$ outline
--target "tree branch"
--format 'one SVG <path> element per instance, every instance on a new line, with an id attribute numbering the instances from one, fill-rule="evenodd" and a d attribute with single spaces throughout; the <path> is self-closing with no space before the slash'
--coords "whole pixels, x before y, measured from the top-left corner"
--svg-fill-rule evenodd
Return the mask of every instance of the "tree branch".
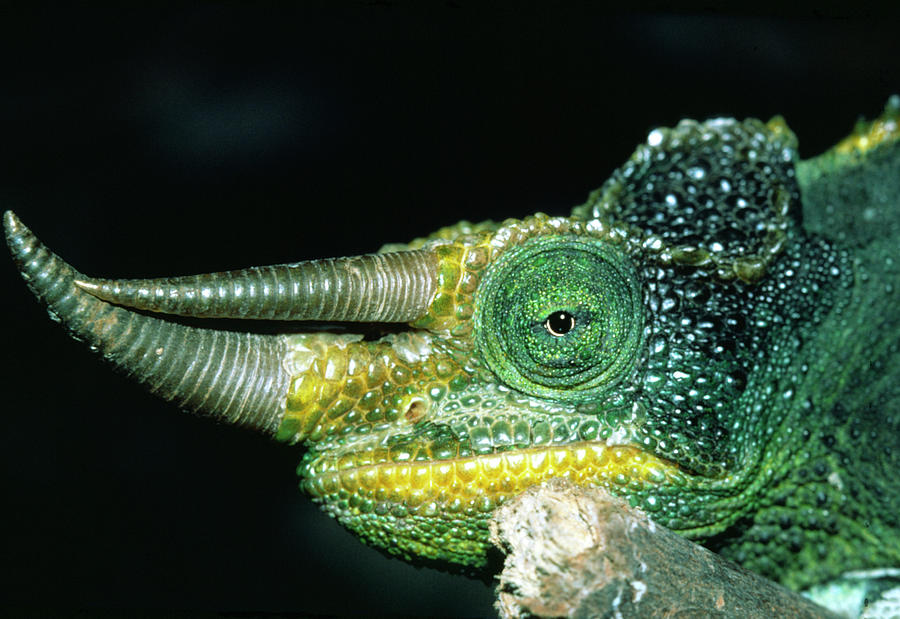
<path id="1" fill-rule="evenodd" d="M 838 616 L 793 592 L 731 562 L 649 520 L 646 515 L 600 489 L 577 487 L 562 479 L 554 479 L 532 488 L 498 510 L 491 523 L 491 540 L 508 554 L 498 587 L 497 607 L 503 618 L 572 616 L 577 617 L 694 617 L 702 616 L 830 618 Z"/>

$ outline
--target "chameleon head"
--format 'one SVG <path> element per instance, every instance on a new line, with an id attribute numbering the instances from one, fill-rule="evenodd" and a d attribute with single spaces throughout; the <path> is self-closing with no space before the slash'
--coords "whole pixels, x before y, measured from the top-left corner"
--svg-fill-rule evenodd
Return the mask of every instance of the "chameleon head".
<path id="1" fill-rule="evenodd" d="M 4 216 L 8 243 L 29 287 L 73 334 L 156 393 L 186 409 L 262 430 L 281 440 L 308 446 L 299 470 L 302 487 L 339 520 L 369 542 L 395 553 L 479 565 L 485 560 L 488 519 L 495 507 L 529 486 L 555 476 L 611 489 L 672 528 L 698 537 L 720 531 L 741 514 L 715 508 L 752 486 L 747 459 L 761 457 L 744 440 L 755 418 L 728 414 L 745 404 L 748 374 L 765 336 L 764 327 L 750 328 L 766 311 L 762 278 L 795 232 L 788 208 L 798 197 L 793 168 L 795 140 L 784 124 L 717 120 L 655 131 L 626 164 L 568 218 L 540 215 L 500 223 L 458 224 L 403 246 L 388 246 L 379 254 L 169 279 L 108 281 L 84 277 L 47 250 L 10 212 Z M 342 330 L 271 336 L 188 327 L 152 314 L 407 325 L 374 339 Z"/>

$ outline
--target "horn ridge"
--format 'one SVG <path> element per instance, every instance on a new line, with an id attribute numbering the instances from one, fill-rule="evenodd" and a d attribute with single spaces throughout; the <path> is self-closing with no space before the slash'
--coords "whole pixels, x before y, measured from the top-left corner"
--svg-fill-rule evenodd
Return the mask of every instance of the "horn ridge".
<path id="1" fill-rule="evenodd" d="M 365 322 L 411 322 L 423 316 L 436 289 L 436 259 L 431 250 L 419 250 L 317 260 L 215 273 L 168 278 L 119 280 L 80 277 L 74 282 L 78 287 L 99 299 L 118 305 L 155 312 L 197 317 Z"/>

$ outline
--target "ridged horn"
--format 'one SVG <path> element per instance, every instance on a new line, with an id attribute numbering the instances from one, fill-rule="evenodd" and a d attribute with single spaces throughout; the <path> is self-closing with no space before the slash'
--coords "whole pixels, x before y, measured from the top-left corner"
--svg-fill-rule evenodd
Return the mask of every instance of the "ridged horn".
<path id="1" fill-rule="evenodd" d="M 101 300 L 137 309 L 187 316 L 215 318 L 342 321 L 351 322 L 411 322 L 424 315 L 436 289 L 436 262 L 432 251 L 419 250 L 311 261 L 173 278 L 116 280 L 98 279 L 79 279 L 75 284 Z"/>
<path id="2" fill-rule="evenodd" d="M 287 344 L 282 336 L 249 334 L 188 327 L 114 306 L 84 292 L 73 282 L 84 277 L 43 245 L 10 210 L 3 217 L 7 241 L 14 259 L 29 288 L 47 307 L 52 317 L 62 323 L 76 339 L 83 341 L 110 363 L 145 385 L 152 392 L 190 411 L 213 416 L 227 422 L 275 433 L 281 421 L 290 378 L 283 366 Z"/>

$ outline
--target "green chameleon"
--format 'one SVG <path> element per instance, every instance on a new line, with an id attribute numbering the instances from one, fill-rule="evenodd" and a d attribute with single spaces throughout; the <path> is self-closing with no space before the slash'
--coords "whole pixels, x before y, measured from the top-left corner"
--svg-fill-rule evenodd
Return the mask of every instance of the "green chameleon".
<path id="1" fill-rule="evenodd" d="M 656 521 L 794 589 L 832 580 L 848 571 L 900 567 L 900 265 L 900 99 L 893 97 L 880 119 L 859 125 L 850 136 L 819 158 L 798 160 L 795 137 L 781 119 L 684 121 L 674 128 L 654 130 L 627 162 L 567 218 L 539 214 L 501 222 L 459 223 L 407 244 L 386 246 L 377 254 L 156 280 L 108 280 L 85 277 L 52 253 L 9 211 L 4 218 L 8 244 L 25 281 L 55 319 L 109 362 L 176 406 L 307 446 L 299 469 L 302 488 L 330 514 L 369 543 L 406 558 L 425 558 L 478 567 L 486 563 L 489 518 L 496 507 L 531 485 L 559 475 L 579 484 L 604 487 L 644 510 Z M 303 334 L 263 335 L 189 326 L 157 314 L 203 317 L 317 321 Z"/>

